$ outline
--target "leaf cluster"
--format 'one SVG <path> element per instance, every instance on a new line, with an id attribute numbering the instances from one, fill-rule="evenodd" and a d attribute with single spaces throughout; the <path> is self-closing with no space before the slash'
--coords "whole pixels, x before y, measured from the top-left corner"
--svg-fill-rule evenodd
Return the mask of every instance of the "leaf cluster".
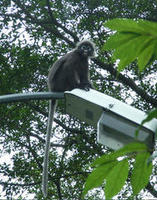
<path id="1" fill-rule="evenodd" d="M 129 174 L 129 160 L 134 158 L 133 169 L 130 179 L 131 184 L 133 192 L 133 196 L 137 195 L 141 190 L 142 189 L 147 186 L 149 179 L 150 176 L 152 172 L 152 164 L 150 161 L 148 164 L 148 158 L 150 157 L 150 153 L 146 145 L 142 143 L 131 143 L 120 149 L 119 150 L 109 154 L 101 156 L 101 157 L 96 159 L 91 166 L 95 168 L 94 169 L 90 175 L 88 177 L 86 181 L 85 186 L 83 193 L 83 195 L 86 195 L 88 191 L 96 187 L 99 187 L 105 182 L 104 190 L 106 199 L 110 199 L 114 196 L 119 193 L 122 188 L 125 184 L 128 178 Z"/>
<path id="2" fill-rule="evenodd" d="M 110 37 L 107 41 L 103 48 L 106 50 L 113 50 L 113 59 L 115 62 L 118 58 L 120 61 L 118 65 L 118 69 L 119 71 L 123 70 L 123 69 L 137 58 L 138 66 L 139 70 L 142 71 L 145 69 L 146 65 L 150 64 L 157 59 L 157 23 L 144 20 L 140 19 L 136 21 L 135 20 L 127 19 L 114 19 L 105 23 L 104 25 L 112 30 L 116 31 L 116 33 L 111 36 Z"/>

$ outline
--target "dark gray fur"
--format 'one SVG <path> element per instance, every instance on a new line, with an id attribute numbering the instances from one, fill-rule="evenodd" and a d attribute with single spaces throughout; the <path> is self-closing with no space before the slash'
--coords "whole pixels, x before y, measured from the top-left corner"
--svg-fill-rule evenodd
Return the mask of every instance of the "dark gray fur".
<path id="1" fill-rule="evenodd" d="M 91 86 L 92 88 L 89 78 L 89 68 L 88 59 L 95 56 L 95 48 L 93 43 L 87 40 L 85 40 L 79 43 L 78 43 L 76 48 L 72 52 L 68 53 L 54 63 L 49 72 L 48 79 L 48 85 L 49 91 L 54 92 L 62 92 L 76 88 L 84 89 L 84 90 L 88 91 Z M 47 195 L 48 173 L 49 154 L 50 142 L 51 132 L 54 116 L 56 105 L 56 100 L 50 100 L 49 107 L 49 113 L 47 130 L 47 134 L 45 150 L 45 151 L 42 180 L 42 190 L 45 198 Z"/>

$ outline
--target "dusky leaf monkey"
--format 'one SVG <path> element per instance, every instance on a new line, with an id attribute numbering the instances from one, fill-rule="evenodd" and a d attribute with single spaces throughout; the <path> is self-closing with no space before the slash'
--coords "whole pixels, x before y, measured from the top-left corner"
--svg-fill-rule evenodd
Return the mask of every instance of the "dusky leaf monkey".
<path id="1" fill-rule="evenodd" d="M 51 68 L 48 75 L 48 87 L 49 91 L 54 92 L 62 92 L 71 90 L 75 88 L 78 88 L 83 89 L 87 91 L 92 87 L 91 83 L 89 79 L 89 66 L 88 62 L 89 58 L 94 57 L 95 55 L 95 49 L 94 45 L 91 41 L 87 40 L 82 40 L 84 41 L 79 42 L 76 47 L 73 51 L 68 53 L 64 56 L 55 62 Z M 48 175 L 49 155 L 50 141 L 52 125 L 54 119 L 54 115 L 57 103 L 56 100 L 53 99 L 49 101 L 49 113 L 47 129 L 47 134 L 45 150 L 42 179 L 42 190 L 45 198 L 47 195 Z"/>

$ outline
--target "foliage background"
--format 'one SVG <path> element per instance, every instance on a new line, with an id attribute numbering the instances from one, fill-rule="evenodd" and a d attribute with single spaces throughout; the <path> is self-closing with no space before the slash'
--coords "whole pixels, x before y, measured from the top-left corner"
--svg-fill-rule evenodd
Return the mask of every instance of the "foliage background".
<path id="1" fill-rule="evenodd" d="M 97 58 L 93 59 L 90 69 L 91 79 L 96 89 L 115 98 L 128 103 L 137 108 L 146 111 L 157 106 L 157 80 L 156 82 L 157 68 L 156 63 L 139 74 L 135 61 L 131 64 L 117 77 L 117 70 L 115 65 L 111 61 L 111 54 L 103 50 L 103 45 L 110 34 L 110 30 L 104 28 L 103 23 L 109 19 L 118 18 L 145 19 L 153 21 L 157 21 L 157 0 L 109 0 L 103 1 L 91 0 L 58 0 L 54 1 L 48 0 L 6 0 L 0 2 L 0 95 L 23 92 L 34 92 L 47 91 L 47 78 L 48 70 L 57 58 L 63 55 L 68 51 L 75 47 L 75 44 L 79 39 L 90 38 L 94 41 L 97 47 Z M 23 194 L 26 191 L 35 195 L 34 199 L 43 199 L 41 191 L 41 177 L 45 138 L 48 102 L 46 101 L 33 101 L 29 102 L 6 104 L 0 105 L 0 145 L 1 143 L 0 155 L 6 157 L 8 154 L 12 161 L 0 163 L 0 182 L 4 192 L 0 192 L 0 198 L 2 194 L 8 199 L 12 199 L 13 196 L 17 195 L 18 199 L 24 199 Z M 47 199 L 81 199 L 81 194 L 85 180 L 89 173 L 88 165 L 97 157 L 110 150 L 96 143 L 96 130 L 84 123 L 66 114 L 64 101 L 60 101 L 56 116 L 55 117 L 56 126 L 54 127 L 55 135 L 52 142 L 50 168 L 49 195 Z M 154 165 L 154 173 L 149 184 L 144 192 L 139 195 L 138 198 L 149 193 L 157 198 L 156 183 L 156 165 Z M 87 195 L 84 199 L 102 199 L 103 193 L 101 189 Z M 124 191 L 118 195 L 117 199 L 129 198 L 131 195 L 131 190 L 128 182 Z"/>

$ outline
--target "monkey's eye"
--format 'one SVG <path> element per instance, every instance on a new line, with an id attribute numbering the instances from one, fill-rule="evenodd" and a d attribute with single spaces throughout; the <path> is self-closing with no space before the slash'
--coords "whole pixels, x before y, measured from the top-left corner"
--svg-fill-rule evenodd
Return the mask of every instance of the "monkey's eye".
<path id="1" fill-rule="evenodd" d="M 92 51 L 92 49 L 89 45 L 87 48 L 88 51 Z"/>
<path id="2" fill-rule="evenodd" d="M 81 50 L 85 51 L 85 50 L 89 52 L 92 52 L 92 50 L 91 46 L 83 45 L 81 46 Z"/>
<path id="3" fill-rule="evenodd" d="M 86 46 L 84 45 L 82 45 L 81 48 L 81 50 L 86 50 Z"/>

